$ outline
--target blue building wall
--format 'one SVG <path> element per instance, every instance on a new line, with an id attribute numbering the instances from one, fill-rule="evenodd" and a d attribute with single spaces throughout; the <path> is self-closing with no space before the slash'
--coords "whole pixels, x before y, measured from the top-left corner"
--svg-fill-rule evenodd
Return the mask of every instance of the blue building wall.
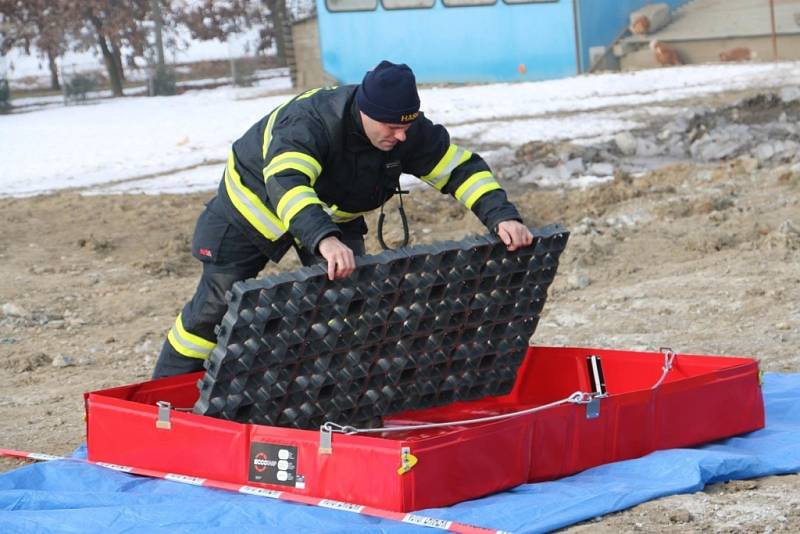
<path id="1" fill-rule="evenodd" d="M 668 4 L 673 11 L 689 0 L 577 0 L 578 22 L 580 39 L 581 59 L 580 71 L 585 72 L 590 68 L 589 57 L 589 48 L 596 46 L 609 46 L 614 40 L 629 24 L 629 13 L 647 4 L 659 2 Z"/>
<path id="2" fill-rule="evenodd" d="M 331 12 L 326 9 L 325 0 L 317 0 L 321 53 L 323 69 L 341 83 L 358 83 L 366 71 L 383 59 L 410 64 L 420 82 L 492 82 L 560 78 L 578 73 L 578 58 L 572 0 L 525 4 L 506 4 L 501 0 L 491 6 L 446 7 L 438 0 L 431 9 L 384 10 L 379 3 L 377 11 L 347 12 Z"/>

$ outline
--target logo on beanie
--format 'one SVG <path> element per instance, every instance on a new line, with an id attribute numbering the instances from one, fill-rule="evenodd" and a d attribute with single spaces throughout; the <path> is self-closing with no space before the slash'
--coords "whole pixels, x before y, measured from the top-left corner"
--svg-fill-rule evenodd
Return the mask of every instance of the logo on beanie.
<path id="1" fill-rule="evenodd" d="M 400 120 L 401 123 L 404 123 L 413 121 L 418 117 L 419 113 L 418 111 L 410 114 L 405 114 L 401 115 Z"/>

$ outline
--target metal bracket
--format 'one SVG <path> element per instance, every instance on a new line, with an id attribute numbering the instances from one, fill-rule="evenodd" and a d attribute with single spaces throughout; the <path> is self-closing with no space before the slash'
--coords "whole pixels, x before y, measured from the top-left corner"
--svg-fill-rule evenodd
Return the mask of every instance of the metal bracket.
<path id="1" fill-rule="evenodd" d="M 159 429 L 171 430 L 170 411 L 172 407 L 170 402 L 164 401 L 157 401 L 156 405 L 158 406 L 158 416 L 155 427 Z"/>
<path id="2" fill-rule="evenodd" d="M 586 419 L 593 419 L 599 417 L 600 413 L 600 402 L 598 397 L 592 397 L 590 401 L 586 405 Z"/>
<path id="3" fill-rule="evenodd" d="M 586 405 L 586 419 L 594 419 L 600 416 L 600 400 L 608 397 L 608 393 L 592 395 Z"/>
<path id="4" fill-rule="evenodd" d="M 319 454 L 332 454 L 332 433 L 330 429 L 325 426 L 320 428 L 320 437 L 319 448 L 318 450 Z"/>

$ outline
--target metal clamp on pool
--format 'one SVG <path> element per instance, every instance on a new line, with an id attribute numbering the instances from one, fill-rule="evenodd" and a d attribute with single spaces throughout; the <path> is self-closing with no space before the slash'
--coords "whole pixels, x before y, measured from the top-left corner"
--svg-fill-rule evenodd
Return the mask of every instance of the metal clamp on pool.
<path id="1" fill-rule="evenodd" d="M 158 413 L 158 417 L 156 423 L 156 428 L 164 430 L 171 430 L 170 411 L 172 407 L 170 402 L 164 401 L 157 401 Z"/>

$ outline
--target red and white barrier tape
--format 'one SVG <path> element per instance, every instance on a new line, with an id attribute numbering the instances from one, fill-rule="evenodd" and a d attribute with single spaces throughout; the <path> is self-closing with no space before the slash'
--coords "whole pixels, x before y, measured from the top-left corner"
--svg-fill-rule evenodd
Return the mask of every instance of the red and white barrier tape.
<path id="1" fill-rule="evenodd" d="M 0 448 L 0 456 L 15 457 L 41 461 L 66 460 L 90 464 L 121 472 L 154 478 L 159 478 L 191 485 L 208 487 L 263 497 L 355 513 L 453 532 L 468 534 L 507 534 L 503 531 L 494 530 L 462 523 L 408 513 L 398 512 L 333 500 L 306 496 L 291 493 L 244 485 L 153 470 L 94 461 Z"/>

